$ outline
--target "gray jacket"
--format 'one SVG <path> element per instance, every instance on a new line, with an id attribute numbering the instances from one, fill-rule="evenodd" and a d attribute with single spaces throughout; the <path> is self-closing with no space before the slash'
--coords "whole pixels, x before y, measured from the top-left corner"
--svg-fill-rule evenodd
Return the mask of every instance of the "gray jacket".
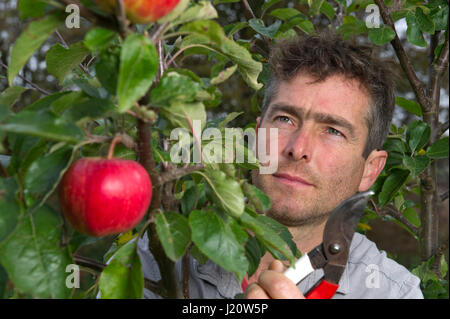
<path id="1" fill-rule="evenodd" d="M 351 244 L 348 263 L 339 283 L 339 287 L 333 299 L 422 299 L 423 295 L 420 289 L 420 280 L 405 268 L 386 256 L 386 253 L 378 250 L 375 244 L 359 233 L 355 233 Z M 242 288 L 235 275 L 227 271 L 210 261 L 202 265 L 191 257 L 190 262 L 190 298 L 216 299 L 233 298 L 238 294 L 242 293 Z M 146 235 L 138 241 L 138 252 L 142 261 L 144 276 L 152 280 L 159 280 L 160 276 L 157 264 L 148 249 L 148 239 Z M 316 270 L 298 284 L 298 288 L 304 293 L 310 289 L 323 275 L 323 270 Z M 144 298 L 161 298 L 145 288 L 144 293 Z M 181 280 L 181 259 L 175 265 Z"/>

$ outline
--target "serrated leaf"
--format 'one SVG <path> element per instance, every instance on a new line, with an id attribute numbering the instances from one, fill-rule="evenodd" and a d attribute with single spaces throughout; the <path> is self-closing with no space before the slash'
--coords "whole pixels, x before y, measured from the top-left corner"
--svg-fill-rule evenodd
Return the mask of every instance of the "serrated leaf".
<path id="1" fill-rule="evenodd" d="M 228 79 L 235 71 L 237 69 L 237 65 L 233 65 L 233 66 L 227 68 L 219 73 L 216 77 L 212 78 L 210 82 L 212 86 L 213 85 L 216 85 L 222 83 Z"/>
<path id="2" fill-rule="evenodd" d="M 181 14 L 175 20 L 171 22 L 171 26 L 187 23 L 192 21 L 199 20 L 214 19 L 218 17 L 217 11 L 211 3 L 210 1 L 199 1 L 198 4 L 191 2 L 191 5 Z"/>
<path id="3" fill-rule="evenodd" d="M 132 34 L 126 38 L 122 46 L 120 57 L 120 67 L 118 80 L 117 95 L 120 112 L 124 112 L 131 108 L 135 102 L 145 94 L 150 87 L 156 75 L 158 67 L 158 59 L 156 50 L 152 42 L 147 38 L 139 34 Z"/>
<path id="4" fill-rule="evenodd" d="M 15 42 L 11 51 L 9 64 L 8 67 L 8 82 L 10 86 L 12 86 L 13 80 L 36 50 L 40 48 L 40 47 L 62 22 L 62 20 L 59 15 L 50 15 L 37 21 L 31 22 L 25 30 L 20 35 Z"/>
<path id="5" fill-rule="evenodd" d="M 255 208 L 261 212 L 264 212 L 270 209 L 271 203 L 270 199 L 265 193 L 255 186 L 251 184 L 246 182 L 245 184 L 244 182 L 244 192 L 246 196 L 249 200 L 255 207 Z"/>
<path id="6" fill-rule="evenodd" d="M 36 18 L 41 16 L 45 14 L 45 9 L 47 5 L 46 1 L 34 0 L 19 0 L 18 2 L 18 9 L 20 13 L 20 19 L 24 20 L 30 18 Z"/>
<path id="7" fill-rule="evenodd" d="M 201 125 L 201 129 L 203 129 L 206 123 L 206 119 L 207 117 L 204 104 L 199 102 L 191 103 L 186 103 L 178 101 L 173 101 L 169 106 L 165 107 L 159 109 L 159 115 L 169 122 L 173 128 L 177 128 L 181 127 L 186 129 L 187 131 L 191 132 L 191 125 L 194 120 L 200 121 Z"/>
<path id="8" fill-rule="evenodd" d="M 4 178 L 0 179 L 0 244 L 10 234 L 14 231 L 18 223 L 20 214 L 21 214 L 21 209 L 18 203 L 15 199 L 15 192 L 19 189 L 13 177 L 11 178 Z"/>
<path id="9" fill-rule="evenodd" d="M 16 289 L 37 298 L 68 298 L 71 292 L 66 286 L 66 266 L 73 263 L 67 247 L 60 247 L 61 231 L 61 226 L 62 222 L 57 213 L 47 206 L 41 207 L 31 215 L 22 219 L 13 234 L 0 245 L 0 262 L 7 271 Z"/>
<path id="10" fill-rule="evenodd" d="M 418 120 L 411 123 L 408 127 L 406 131 L 406 141 L 409 146 L 412 153 L 421 150 L 425 146 L 429 139 L 431 134 L 431 130 L 429 125 L 426 123 Z"/>
<path id="11" fill-rule="evenodd" d="M 118 38 L 118 34 L 108 29 L 97 27 L 88 31 L 86 35 L 84 40 L 84 44 L 90 51 L 94 52 L 98 52 L 103 50 L 107 48 Z"/>
<path id="12" fill-rule="evenodd" d="M 110 95 L 115 95 L 117 91 L 118 76 L 119 70 L 120 60 L 119 56 L 112 53 L 106 52 L 102 52 L 98 55 L 98 59 L 95 64 L 96 76 L 105 89 L 107 90 Z"/>
<path id="13" fill-rule="evenodd" d="M 4 122 L 6 123 L 0 125 L 0 130 L 23 134 L 29 134 L 35 136 L 47 138 L 53 140 L 62 141 L 70 143 L 76 143 L 83 138 L 83 134 L 79 127 L 72 123 L 64 122 L 52 113 L 48 111 L 35 112 L 28 108 L 10 117 Z"/>
<path id="14" fill-rule="evenodd" d="M 400 106 L 401 107 L 407 111 L 420 117 L 422 116 L 422 110 L 419 104 L 416 102 L 412 100 L 409 100 L 405 98 L 401 97 L 396 97 L 395 99 L 396 105 Z"/>
<path id="15" fill-rule="evenodd" d="M 413 157 L 406 156 L 403 158 L 403 162 L 406 168 L 407 168 L 411 171 L 412 175 L 413 178 L 417 177 L 429 164 L 431 159 L 427 156 L 422 155 L 418 155 Z"/>
<path id="16" fill-rule="evenodd" d="M 424 13 L 424 12 L 421 7 L 416 7 L 415 14 L 416 20 L 419 27 L 421 31 L 431 34 L 434 34 L 435 30 L 434 22 L 431 17 Z"/>
<path id="17" fill-rule="evenodd" d="M 294 256 L 291 249 L 289 246 L 287 241 L 292 242 L 292 237 L 285 227 L 279 224 L 274 220 L 262 215 L 256 215 L 256 217 L 251 216 L 246 210 L 241 216 L 240 220 L 243 225 L 254 233 L 257 238 L 264 246 L 267 249 L 278 259 L 288 259 L 291 263 L 294 262 Z M 283 227 L 291 237 L 289 238 L 281 230 Z"/>
<path id="18" fill-rule="evenodd" d="M 159 213 L 156 217 L 155 221 L 157 233 L 166 254 L 171 260 L 175 262 L 182 257 L 191 241 L 191 235 L 187 218 L 184 216 L 176 212 L 166 211 L 168 212 Z"/>
<path id="19" fill-rule="evenodd" d="M 421 223 L 420 218 L 417 212 L 414 208 L 410 207 L 409 207 L 402 212 L 403 216 L 410 222 L 417 227 L 420 227 Z"/>
<path id="20" fill-rule="evenodd" d="M 214 212 L 195 210 L 189 216 L 189 224 L 191 228 L 193 241 L 200 251 L 214 262 L 225 269 L 236 274 L 238 281 L 242 279 L 248 268 L 248 262 L 245 256 L 245 249 L 238 240 L 233 232 Z"/>
<path id="21" fill-rule="evenodd" d="M 62 175 L 63 171 L 67 168 L 70 163 L 73 150 L 71 147 L 66 146 L 39 158 L 31 164 L 24 179 L 24 188 L 25 199 L 28 205 L 31 206 L 35 203 L 43 201 L 56 187 Z"/>
<path id="22" fill-rule="evenodd" d="M 277 21 L 271 25 L 266 27 L 263 20 L 259 19 L 250 19 L 248 22 L 250 27 L 257 32 L 262 35 L 268 37 L 272 39 L 278 30 L 281 24 L 281 21 Z"/>
<path id="23" fill-rule="evenodd" d="M 23 87 L 17 86 L 12 86 L 14 87 L 10 87 L 3 91 L 0 95 L 0 105 L 10 106 L 11 107 L 20 97 L 27 89 Z"/>
<path id="24" fill-rule="evenodd" d="M 448 158 L 449 156 L 449 138 L 448 136 L 438 140 L 428 147 L 427 150 L 426 155 L 429 157 L 433 159 L 442 158 Z"/>
<path id="25" fill-rule="evenodd" d="M 192 34 L 183 40 L 182 49 L 189 45 L 199 44 L 206 47 L 210 50 L 223 55 L 233 63 L 238 65 L 238 69 L 242 77 L 247 84 L 254 89 L 257 90 L 261 88 L 262 84 L 257 82 L 259 74 L 262 70 L 262 64 L 254 60 L 248 50 L 227 37 L 221 27 L 217 22 L 208 20 L 192 22 L 180 28 L 180 32 L 187 32 Z"/>
<path id="26" fill-rule="evenodd" d="M 409 11 L 407 15 L 406 14 L 407 29 L 406 33 L 408 41 L 412 44 L 422 47 L 426 47 L 427 45 L 426 41 L 425 41 L 421 30 L 419 26 L 415 15 L 413 11 Z"/>
<path id="27" fill-rule="evenodd" d="M 106 267 L 103 270 L 100 276 L 99 285 L 101 297 L 103 299 L 141 299 L 143 295 L 144 285 L 144 278 L 140 258 L 137 252 L 137 241 L 130 241 L 121 247 L 116 251 Z"/>
<path id="28" fill-rule="evenodd" d="M 377 45 L 384 45 L 390 42 L 394 38 L 396 34 L 394 30 L 388 26 L 384 26 L 380 28 L 371 28 L 369 31 L 369 40 L 373 43 Z"/>
<path id="29" fill-rule="evenodd" d="M 201 85 L 188 76 L 177 72 L 171 71 L 173 72 L 166 72 L 159 82 L 157 86 L 152 90 L 151 95 L 151 101 L 152 105 L 161 107 L 165 106 L 169 106 L 173 101 L 191 102 L 195 101 L 196 96 L 202 89 Z"/>
<path id="30" fill-rule="evenodd" d="M 335 12 L 334 8 L 329 2 L 325 1 L 324 1 L 321 6 L 320 9 L 320 13 L 321 13 L 328 17 L 327 18 L 331 21 L 333 20 L 335 16 Z"/>
<path id="31" fill-rule="evenodd" d="M 46 59 L 47 69 L 50 74 L 56 77 L 61 86 L 68 74 L 82 62 L 90 52 L 81 42 L 69 46 L 68 50 L 60 44 L 56 44 L 50 48 L 51 49 L 47 52 Z"/>
<path id="32" fill-rule="evenodd" d="M 245 206 L 244 196 L 239 183 L 235 179 L 228 177 L 223 171 L 211 171 L 206 171 L 206 175 L 203 175 L 207 182 L 206 191 L 207 196 L 220 208 L 227 213 L 236 218 L 237 218 L 243 214 Z"/>
<path id="33" fill-rule="evenodd" d="M 380 205 L 383 206 L 392 200 L 397 192 L 403 185 L 406 181 L 410 173 L 408 170 L 400 169 L 393 169 L 390 175 L 386 179 L 383 184 L 381 191 L 378 197 Z"/>

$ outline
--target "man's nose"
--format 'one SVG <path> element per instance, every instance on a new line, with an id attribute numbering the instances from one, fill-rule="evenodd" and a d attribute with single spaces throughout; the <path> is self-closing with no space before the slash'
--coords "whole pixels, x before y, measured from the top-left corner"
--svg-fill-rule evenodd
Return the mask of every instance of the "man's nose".
<path id="1" fill-rule="evenodd" d="M 303 128 L 297 130 L 291 134 L 285 147 L 283 151 L 283 155 L 289 159 L 294 161 L 305 160 L 305 162 L 309 162 L 311 158 L 311 137 L 306 130 Z"/>

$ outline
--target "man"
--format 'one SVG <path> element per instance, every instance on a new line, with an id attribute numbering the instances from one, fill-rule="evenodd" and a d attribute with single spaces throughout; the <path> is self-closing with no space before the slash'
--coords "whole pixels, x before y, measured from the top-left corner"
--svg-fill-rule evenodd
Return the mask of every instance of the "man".
<path id="1" fill-rule="evenodd" d="M 272 73 L 265 91 L 265 97 L 261 116 L 257 119 L 257 128 L 278 128 L 278 141 L 267 140 L 265 144 L 278 143 L 278 170 L 273 174 L 260 174 L 255 170 L 252 175 L 253 183 L 270 197 L 273 206 L 267 214 L 288 227 L 300 252 L 306 253 L 321 243 L 325 224 L 330 212 L 344 200 L 357 192 L 369 189 L 384 167 L 387 155 L 381 148 L 388 131 L 394 108 L 393 78 L 384 63 L 372 56 L 371 48 L 343 41 L 329 33 L 316 36 L 308 36 L 279 42 L 272 51 L 270 61 Z M 364 236 L 355 233 L 351 246 L 348 263 L 334 298 L 423 298 L 419 285 L 419 279 L 382 253 Z M 245 298 L 300 298 L 322 275 L 321 270 L 315 271 L 300 283 L 298 287 L 283 275 L 284 265 L 268 253 L 263 257 L 256 273 L 247 280 L 249 284 L 245 291 Z M 191 297 L 210 298 L 232 298 L 242 290 L 234 276 L 211 262 L 201 266 L 192 258 L 191 263 Z M 146 236 L 138 243 L 145 276 L 154 279 L 159 277 L 155 261 L 148 257 Z M 146 290 L 145 297 L 157 297 Z M 181 273 L 179 262 L 176 266 Z"/>
<path id="2" fill-rule="evenodd" d="M 329 213 L 341 202 L 356 193 L 368 190 L 382 171 L 387 157 L 386 151 L 380 150 L 387 135 L 394 108 L 394 97 L 392 76 L 384 63 L 373 57 L 369 47 L 348 43 L 328 34 L 284 41 L 278 44 L 271 56 L 272 75 L 267 88 L 261 117 L 257 121 L 257 126 L 263 128 L 278 127 L 278 169 L 276 173 L 263 175 L 253 171 L 253 183 L 271 197 L 272 205 L 268 215 L 288 226 L 300 251 L 306 253 L 321 243 L 324 229 Z M 418 279 L 401 266 L 380 253 L 373 243 L 360 234 L 355 234 L 351 247 L 348 264 L 335 298 L 422 298 Z M 272 262 L 271 255 L 265 255 L 256 274 L 249 279 L 250 284 L 245 293 L 246 298 L 303 298 L 302 292 L 282 274 L 283 266 L 280 262 Z M 370 282 L 370 276 L 377 276 L 377 282 Z M 302 288 L 309 288 L 305 282 Z"/>

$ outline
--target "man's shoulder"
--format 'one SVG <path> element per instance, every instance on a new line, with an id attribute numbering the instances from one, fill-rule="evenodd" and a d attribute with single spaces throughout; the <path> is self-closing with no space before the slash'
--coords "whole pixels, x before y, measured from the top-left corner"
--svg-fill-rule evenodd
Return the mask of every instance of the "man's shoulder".
<path id="1" fill-rule="evenodd" d="M 361 296 L 358 298 L 423 298 L 420 288 L 420 279 L 414 275 L 406 268 L 390 258 L 387 257 L 386 252 L 381 251 L 377 248 L 376 244 L 363 235 L 356 232 L 351 244 L 349 257 L 346 271 L 348 272 L 347 276 L 348 280 L 347 284 L 349 292 L 353 292 L 352 286 L 361 285 L 361 281 L 363 281 L 366 289 L 361 289 L 360 293 L 367 296 Z M 359 283 L 354 280 L 358 279 Z"/>

